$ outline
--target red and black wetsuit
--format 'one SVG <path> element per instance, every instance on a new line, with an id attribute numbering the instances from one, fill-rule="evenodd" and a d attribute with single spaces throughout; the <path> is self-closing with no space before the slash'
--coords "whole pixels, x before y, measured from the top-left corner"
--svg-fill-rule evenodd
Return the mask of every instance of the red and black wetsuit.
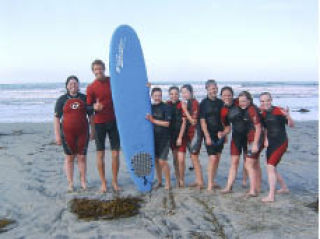
<path id="1" fill-rule="evenodd" d="M 174 103 L 173 102 L 169 100 L 167 103 L 171 108 L 171 118 L 169 130 L 170 130 L 171 145 L 172 151 L 177 150 L 180 152 L 185 152 L 186 150 L 186 137 L 182 137 L 182 144 L 181 146 L 177 146 L 176 143 L 180 133 L 180 129 L 181 129 L 184 116 L 183 117 L 182 105 L 181 101 L 178 101 Z"/>
<path id="2" fill-rule="evenodd" d="M 90 111 L 86 104 L 86 97 L 84 94 L 78 93 L 75 97 L 68 94 L 63 95 L 57 100 L 55 108 L 55 116 L 60 119 L 61 127 L 60 126 L 63 146 L 65 154 L 69 155 L 73 155 L 77 154 L 82 155 L 86 155 L 89 139 L 89 133 L 88 120 L 87 115 L 93 114 L 91 109 Z"/>
<path id="3" fill-rule="evenodd" d="M 221 113 L 221 120 L 225 126 L 232 124 L 232 130 L 231 151 L 231 155 L 240 155 L 242 152 L 246 154 L 248 150 L 248 144 L 251 144 L 254 140 L 255 129 L 255 125 L 261 123 L 259 112 L 255 105 L 249 105 L 246 109 L 242 109 L 238 106 L 238 102 L 236 99 L 231 106 L 224 106 Z M 262 149 L 263 136 L 260 137 L 259 152 L 252 156 L 252 157 L 257 159 Z"/>
<path id="4" fill-rule="evenodd" d="M 218 133 L 219 131 L 223 131 L 224 127 L 221 121 L 221 112 L 224 105 L 223 101 L 220 99 L 216 98 L 212 100 L 207 97 L 201 101 L 200 108 L 200 119 L 204 119 L 206 121 L 207 127 L 208 132 L 212 141 L 212 145 L 206 145 L 208 155 L 216 155 L 221 153 L 224 145 L 223 142 L 217 144 L 218 140 L 219 142 Z"/>
<path id="5" fill-rule="evenodd" d="M 187 145 L 186 145 L 191 154 L 198 155 L 200 151 L 201 147 L 201 143 L 203 138 L 200 124 L 199 119 L 200 107 L 198 102 L 196 99 L 192 99 L 187 101 L 187 109 L 189 113 L 192 118 L 197 120 L 197 125 L 192 125 L 187 119 L 186 130 L 186 136 L 185 134 L 186 139 Z M 186 117 L 186 113 L 183 113 L 183 116 Z"/>
<path id="6" fill-rule="evenodd" d="M 270 110 L 261 112 L 263 117 L 265 126 L 267 130 L 268 147 L 267 148 L 267 164 L 275 166 L 280 162 L 282 155 L 286 152 L 288 145 L 288 140 L 285 127 L 287 121 L 286 117 L 282 112 L 280 108 L 273 105 Z"/>

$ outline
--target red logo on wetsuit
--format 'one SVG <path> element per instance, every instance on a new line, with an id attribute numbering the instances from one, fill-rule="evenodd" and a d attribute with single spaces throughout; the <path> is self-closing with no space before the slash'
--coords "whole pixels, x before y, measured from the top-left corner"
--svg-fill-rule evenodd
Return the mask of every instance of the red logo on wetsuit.
<path id="1" fill-rule="evenodd" d="M 79 108 L 80 107 L 80 103 L 79 102 L 75 102 L 70 105 L 71 109 L 75 110 Z"/>

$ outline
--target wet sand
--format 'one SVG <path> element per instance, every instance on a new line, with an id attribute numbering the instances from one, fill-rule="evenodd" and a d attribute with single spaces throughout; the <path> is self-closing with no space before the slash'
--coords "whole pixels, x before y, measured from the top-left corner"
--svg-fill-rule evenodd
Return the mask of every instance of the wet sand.
<path id="1" fill-rule="evenodd" d="M 87 192 L 81 192 L 77 167 L 75 167 L 75 180 L 76 192 L 67 194 L 67 182 L 63 169 L 63 157 L 62 148 L 54 144 L 53 129 L 52 124 L 44 123 L 40 124 L 30 123 L 0 124 L 0 168 L 1 172 L 0 191 L 0 218 L 8 218 L 17 221 L 9 230 L 0 234 L 0 238 L 164 238 L 318 238 L 318 213 L 314 210 L 305 206 L 317 200 L 318 194 L 318 121 L 297 122 L 295 129 L 288 129 L 289 137 L 289 148 L 278 168 L 279 172 L 284 176 L 291 193 L 284 195 L 278 195 L 274 204 L 263 204 L 260 199 L 267 194 L 268 188 L 265 167 L 265 153 L 263 152 L 260 160 L 263 172 L 263 191 L 258 198 L 251 198 L 247 200 L 242 197 L 247 189 L 241 187 L 241 169 L 239 173 L 232 194 L 221 195 L 218 190 L 213 193 L 207 193 L 205 189 L 200 192 L 192 188 L 179 189 L 173 188 L 170 193 L 161 188 L 145 195 L 141 195 L 134 187 L 129 177 L 122 155 L 119 177 L 119 182 L 122 189 L 120 196 L 141 196 L 144 200 L 139 215 L 131 218 L 108 221 L 89 221 L 78 220 L 76 216 L 69 211 L 68 202 L 74 198 L 87 197 L 97 199 L 112 199 L 118 195 L 111 192 L 111 168 L 110 151 L 107 152 L 106 169 L 109 191 L 105 194 L 98 194 L 100 183 L 95 163 L 95 147 L 93 142 L 90 143 L 88 155 L 88 184 L 89 188 Z M 226 145 L 219 166 L 217 178 L 217 183 L 223 187 L 226 182 L 230 163 L 229 154 L 229 145 Z M 204 146 L 201 151 L 200 159 L 206 181 L 206 168 L 208 159 Z M 186 170 L 186 184 L 194 181 L 194 172 Z M 172 184 L 175 185 L 173 169 L 171 166 Z M 187 167 L 191 164 L 188 156 Z M 168 160 L 172 163 L 171 154 Z"/>

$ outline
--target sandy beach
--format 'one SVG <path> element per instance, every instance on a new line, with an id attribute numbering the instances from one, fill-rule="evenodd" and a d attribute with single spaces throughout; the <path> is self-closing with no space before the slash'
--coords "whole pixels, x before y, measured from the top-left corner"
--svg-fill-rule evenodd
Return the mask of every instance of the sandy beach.
<path id="1" fill-rule="evenodd" d="M 278 168 L 279 172 L 284 176 L 291 193 L 284 195 L 277 195 L 275 204 L 263 204 L 260 199 L 267 194 L 268 189 L 265 165 L 265 152 L 262 153 L 260 160 L 263 172 L 263 190 L 259 197 L 245 200 L 243 196 L 246 190 L 241 185 L 241 170 L 239 170 L 233 193 L 224 196 L 217 190 L 213 193 L 209 193 L 205 190 L 199 191 L 190 188 L 176 189 L 173 168 L 171 170 L 173 189 L 169 193 L 162 188 L 142 196 L 135 188 L 131 181 L 122 154 L 119 178 L 119 182 L 122 189 L 121 196 L 141 196 L 144 201 L 138 215 L 127 219 L 91 221 L 78 220 L 76 216 L 69 211 L 68 202 L 74 198 L 112 199 L 116 196 L 111 190 L 111 168 L 110 151 L 107 152 L 106 169 L 109 191 L 105 194 L 98 193 L 100 184 L 96 167 L 94 142 L 90 142 L 87 163 L 88 167 L 87 171 L 88 191 L 81 193 L 78 170 L 75 166 L 75 180 L 76 192 L 67 194 L 67 182 L 63 169 L 64 158 L 62 148 L 54 144 L 53 127 L 51 123 L 24 123 L 0 124 L 0 218 L 8 218 L 17 221 L 8 231 L 0 233 L 1 238 L 154 238 L 318 238 L 318 213 L 306 205 L 318 199 L 318 121 L 307 121 L 305 122 L 296 122 L 296 128 L 288 129 L 289 139 L 289 148 Z M 229 144 L 226 144 L 221 158 L 216 182 L 223 187 L 226 182 L 230 163 L 229 154 Z M 200 159 L 203 169 L 205 180 L 207 176 L 206 170 L 208 158 L 204 147 L 202 147 Z M 186 170 L 186 184 L 194 181 L 194 172 Z M 172 166 L 172 157 L 170 153 L 169 161 Z M 187 167 L 191 164 L 188 156 Z"/>

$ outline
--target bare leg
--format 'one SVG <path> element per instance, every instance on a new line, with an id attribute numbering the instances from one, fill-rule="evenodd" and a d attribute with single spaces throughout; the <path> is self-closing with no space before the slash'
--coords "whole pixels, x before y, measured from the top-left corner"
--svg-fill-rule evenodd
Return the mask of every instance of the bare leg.
<path id="1" fill-rule="evenodd" d="M 69 191 L 73 191 L 73 187 L 74 185 L 73 180 L 74 166 L 74 162 L 75 156 L 73 155 L 65 155 L 65 170 L 68 182 L 68 189 Z"/>
<path id="2" fill-rule="evenodd" d="M 242 179 L 242 187 L 247 187 L 247 184 L 248 172 L 247 172 L 245 164 L 246 164 L 246 158 L 244 154 L 243 156 L 243 164 Z"/>
<path id="3" fill-rule="evenodd" d="M 269 185 L 269 194 L 268 196 L 263 198 L 262 201 L 263 202 L 274 202 L 275 198 L 275 192 L 277 181 L 276 170 L 274 166 L 268 164 L 267 166 L 267 170 Z"/>
<path id="4" fill-rule="evenodd" d="M 178 154 L 177 150 L 176 150 L 172 152 L 173 154 L 173 164 L 175 173 L 176 181 L 177 186 L 179 187 L 179 162 L 177 157 L 178 157 L 177 153 Z"/>
<path id="5" fill-rule="evenodd" d="M 120 163 L 119 161 L 119 157 L 120 151 L 116 150 L 112 150 L 112 184 L 113 188 L 115 191 L 119 191 L 120 189 L 119 185 L 118 184 L 118 175 Z"/>
<path id="6" fill-rule="evenodd" d="M 217 175 L 217 170 L 218 168 L 221 155 L 221 153 L 220 153 L 216 155 L 217 157 L 217 163 L 214 164 L 213 173 L 213 187 L 218 189 L 222 188 L 217 184 L 216 184 L 214 180 L 215 180 L 215 176 Z"/>
<path id="7" fill-rule="evenodd" d="M 232 191 L 232 186 L 234 182 L 236 177 L 239 164 L 240 159 L 240 155 L 231 155 L 231 165 L 229 171 L 228 179 L 226 187 L 220 192 L 224 193 L 228 193 Z"/>
<path id="8" fill-rule="evenodd" d="M 81 187 L 84 189 L 88 188 L 86 186 L 86 155 L 77 155 L 78 161 L 78 167 L 80 174 Z"/>
<path id="9" fill-rule="evenodd" d="M 158 158 L 156 158 L 155 161 L 155 170 L 156 168 L 157 182 L 158 180 L 156 187 L 160 187 L 162 184 L 162 174 L 161 169 L 162 171 L 160 163 Z"/>
<path id="10" fill-rule="evenodd" d="M 277 170 L 276 171 L 277 180 L 279 183 L 281 188 L 279 190 L 275 191 L 280 194 L 281 193 L 288 193 L 290 192 L 283 178 Z"/>
<path id="11" fill-rule="evenodd" d="M 180 187 L 184 187 L 185 183 L 184 181 L 185 179 L 185 153 L 183 152 L 178 152 L 177 154 L 179 165 L 179 185 Z"/>
<path id="12" fill-rule="evenodd" d="M 100 191 L 102 192 L 106 192 L 107 190 L 107 184 L 105 176 L 105 162 L 104 160 L 105 156 L 105 152 L 104 150 L 102 151 L 97 151 L 97 167 L 99 174 L 99 175 L 101 182 L 101 186 Z"/>
<path id="13" fill-rule="evenodd" d="M 247 170 L 250 183 L 250 187 L 249 191 L 248 196 L 256 196 L 256 191 L 255 193 L 256 185 L 256 171 L 254 167 L 255 163 L 255 159 L 251 158 L 247 158 L 246 161 L 245 166 L 246 164 L 246 170 Z"/>
<path id="14" fill-rule="evenodd" d="M 168 190 L 169 190 L 171 185 L 170 180 L 170 169 L 167 161 L 165 160 L 161 160 L 160 158 L 159 163 L 161 168 L 165 176 L 165 189 Z"/>
<path id="15" fill-rule="evenodd" d="M 207 190 L 210 191 L 213 189 L 213 183 L 215 175 L 215 170 L 217 167 L 218 162 L 219 164 L 219 159 L 217 155 L 211 155 L 209 156 L 208 169 L 208 185 Z"/>
<path id="16" fill-rule="evenodd" d="M 191 154 L 191 158 L 193 166 L 194 166 L 196 178 L 196 186 L 200 188 L 203 187 L 203 180 L 202 169 L 201 165 L 199 161 L 199 155 Z"/>
<path id="17" fill-rule="evenodd" d="M 255 189 L 257 193 L 260 193 L 261 191 L 261 186 L 262 174 L 260 165 L 260 161 L 259 158 L 258 158 L 255 163 L 256 177 L 256 189 Z"/>

